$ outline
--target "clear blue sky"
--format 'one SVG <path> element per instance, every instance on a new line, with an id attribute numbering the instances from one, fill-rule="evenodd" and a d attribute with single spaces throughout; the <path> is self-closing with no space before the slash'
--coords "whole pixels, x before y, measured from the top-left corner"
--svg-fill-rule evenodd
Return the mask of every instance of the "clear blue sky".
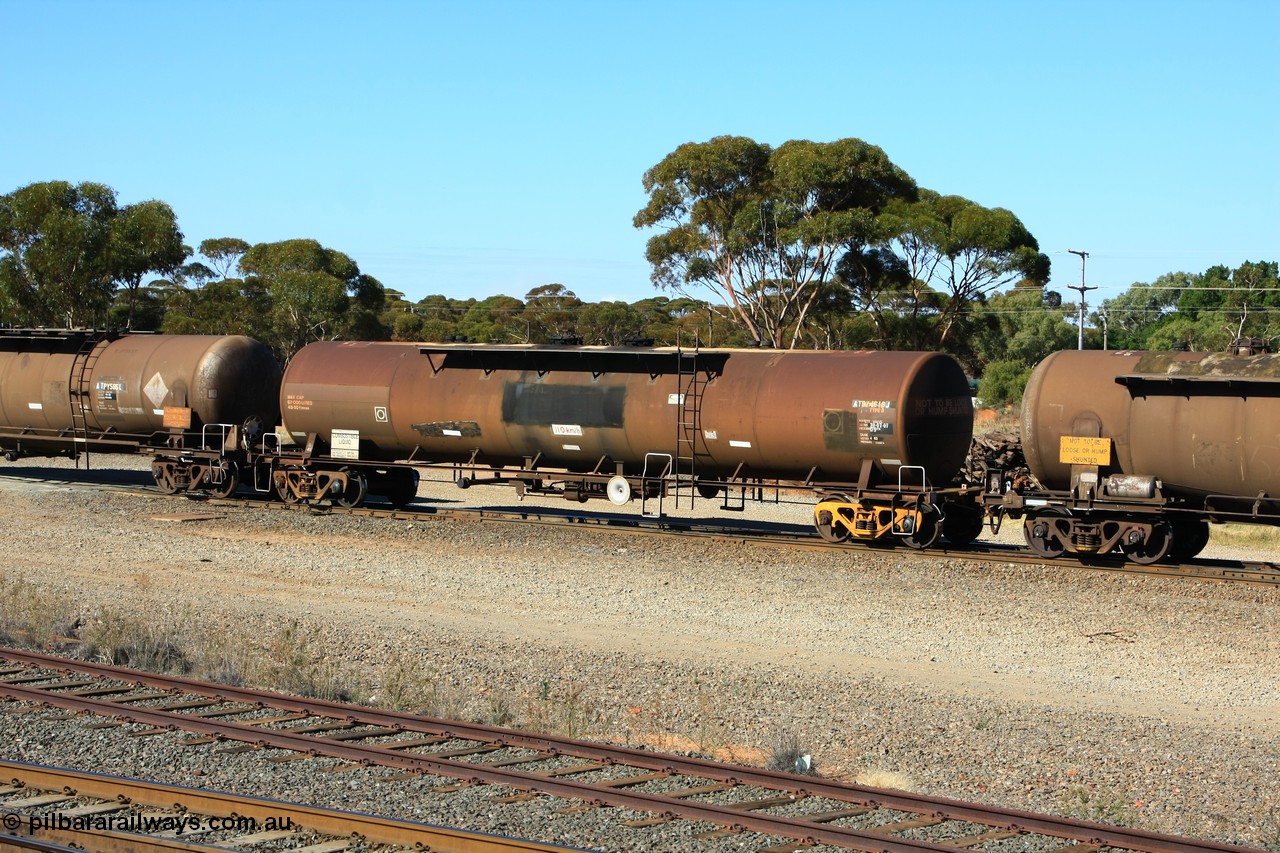
<path id="1" fill-rule="evenodd" d="M 641 175 L 682 143 L 731 133 L 769 143 L 858 137 L 877 145 L 923 186 L 1014 211 L 1053 260 L 1053 285 L 1073 300 L 1081 265 L 1069 249 L 1087 250 L 1091 302 L 1167 272 L 1280 257 L 1280 0 L 997 2 L 534 2 L 76 2 L 0 0 L 0 115 L 0 194 L 42 180 L 97 181 L 115 187 L 123 204 L 157 198 L 172 204 L 189 245 L 224 235 L 258 242 L 308 236 L 352 256 L 364 271 L 415 300 L 432 293 L 481 297 L 560 282 L 587 299 L 640 299 L 654 293 L 633 215 L 645 202 Z"/>

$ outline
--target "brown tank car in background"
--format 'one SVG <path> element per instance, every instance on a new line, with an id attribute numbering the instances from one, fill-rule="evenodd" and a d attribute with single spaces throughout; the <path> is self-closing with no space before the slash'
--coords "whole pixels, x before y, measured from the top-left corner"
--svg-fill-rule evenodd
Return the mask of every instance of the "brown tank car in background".
<path id="1" fill-rule="evenodd" d="M 1023 448 L 1031 473 L 1045 492 L 1059 494 L 1049 500 L 1029 494 L 1008 496 L 1004 505 L 1022 515 L 1030 547 L 1050 557 L 1065 551 L 1088 554 L 1120 549 L 1137 562 L 1154 562 L 1170 555 L 1188 559 L 1207 544 L 1209 520 L 1253 521 L 1276 524 L 1280 517 L 1280 356 L 1268 354 L 1064 351 L 1049 356 L 1033 371 L 1024 396 L 1022 419 Z"/>
<path id="2" fill-rule="evenodd" d="M 171 336 L 50 330 L 4 330 L 0 332 L 0 450 L 11 461 L 23 456 L 68 455 L 78 457 L 93 453 L 165 451 L 173 460 L 157 469 L 158 482 L 169 491 L 204 485 L 234 491 L 235 484 L 224 479 L 227 470 L 213 470 L 217 483 L 208 483 L 208 465 L 196 472 L 196 482 L 182 458 L 185 452 L 202 450 L 218 456 L 226 443 L 250 442 L 277 422 L 280 367 L 267 346 L 242 336 Z M 170 471 L 166 482 L 160 468 Z"/>

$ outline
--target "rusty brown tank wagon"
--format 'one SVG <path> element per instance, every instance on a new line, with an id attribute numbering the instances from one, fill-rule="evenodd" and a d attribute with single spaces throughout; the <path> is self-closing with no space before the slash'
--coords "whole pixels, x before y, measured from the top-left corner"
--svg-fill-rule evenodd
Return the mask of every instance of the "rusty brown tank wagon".
<path id="1" fill-rule="evenodd" d="M 973 415 L 968 383 L 958 363 L 944 354 L 903 352 L 835 352 L 522 346 L 485 346 L 323 342 L 306 346 L 290 361 L 281 386 L 282 449 L 304 448 L 312 463 L 279 467 L 274 476 L 285 499 L 301 500 L 336 492 L 343 503 L 359 502 L 367 491 L 409 490 L 404 462 L 449 463 L 464 466 L 459 485 L 510 480 L 519 490 L 555 488 L 571 499 L 606 496 L 615 503 L 700 493 L 705 497 L 769 479 L 823 494 L 815 522 L 827 538 L 898 536 L 922 548 L 933 542 L 947 516 L 945 487 L 956 476 L 970 444 Z M 976 537 L 982 521 L 969 504 L 965 527 L 948 528 L 953 536 Z M 367 482 L 366 463 L 390 463 Z"/>
<path id="2" fill-rule="evenodd" d="M 999 499 L 999 508 L 1022 520 L 1030 548 L 1048 557 L 1067 552 L 1087 555 L 1119 550 L 1140 564 L 1195 556 L 1208 542 L 1208 523 L 1219 519 L 1280 525 L 1280 355 L 1238 349 L 1232 353 L 1101 351 L 1062 351 L 1049 356 L 1034 371 L 1026 389 L 1022 413 L 1023 450 L 1038 487 L 1010 492 Z"/>
<path id="3" fill-rule="evenodd" d="M 154 470 L 158 484 L 167 492 L 198 488 L 229 494 L 239 484 L 239 464 L 234 457 L 278 420 L 279 366 L 268 347 L 249 338 L 237 336 L 179 336 L 37 329 L 0 329 L 0 450 L 9 462 L 25 456 L 69 456 L 88 459 L 90 453 L 145 453 L 155 456 Z"/>

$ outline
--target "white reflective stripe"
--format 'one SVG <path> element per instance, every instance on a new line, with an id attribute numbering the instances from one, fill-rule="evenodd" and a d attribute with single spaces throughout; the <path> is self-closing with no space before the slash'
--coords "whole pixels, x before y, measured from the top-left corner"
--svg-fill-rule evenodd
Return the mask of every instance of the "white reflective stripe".
<path id="1" fill-rule="evenodd" d="M 752 446 L 751 442 L 730 440 L 729 444 L 731 447 L 746 448 L 751 448 Z"/>

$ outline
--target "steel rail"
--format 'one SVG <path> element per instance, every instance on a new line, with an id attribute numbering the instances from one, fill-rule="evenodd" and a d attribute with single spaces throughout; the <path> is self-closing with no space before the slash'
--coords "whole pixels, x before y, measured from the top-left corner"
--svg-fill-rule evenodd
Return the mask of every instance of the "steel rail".
<path id="1" fill-rule="evenodd" d="M 83 853 L 82 848 L 77 848 L 51 842 L 47 842 L 28 837 L 7 836 L 9 837 L 0 836 L 4 840 L 0 847 L 0 851 L 15 850 L 28 850 L 40 853 Z M 140 853 L 148 852 L 139 848 Z M 225 851 L 219 851 L 219 853 L 225 853 Z"/>
<path id="2" fill-rule="evenodd" d="M 235 848 L 213 846 L 170 838 L 117 831 L 99 830 L 81 832 L 51 829 L 43 833 L 48 840 L 31 837 L 15 836 L 0 832 L 0 851 L 17 850 L 31 850 L 46 853 L 83 853 L 87 849 L 100 853 L 227 853 Z M 85 847 L 86 843 L 93 846 Z"/>
<path id="3" fill-rule="evenodd" d="M 264 826 L 270 819 L 290 818 L 299 829 L 344 839 L 356 834 L 368 842 L 412 847 L 420 845 L 442 853 L 562 853 L 581 849 L 437 826 L 432 824 L 382 817 L 363 813 L 328 809 L 259 797 L 162 784 L 125 777 L 0 760 L 0 779 L 15 779 L 34 790 L 64 791 L 71 797 L 111 800 L 168 810 L 178 807 L 201 816 L 250 818 Z M 84 831 L 72 830 L 57 837 L 52 828 L 40 832 L 52 840 L 84 842 Z M 138 834 L 106 831 L 107 835 L 121 835 L 136 845 Z M 227 850 L 227 846 L 196 845 L 199 850 Z M 156 839 L 164 850 L 193 848 L 167 846 L 168 839 Z M 0 833 L 0 845 L 9 840 Z M 10 807 L 21 808 L 20 801 Z"/>
<path id="4" fill-rule="evenodd" d="M 45 668 L 103 676 L 144 685 L 250 705 L 334 718 L 357 724 L 421 732 L 556 755 L 567 755 L 601 762 L 784 791 L 798 798 L 816 796 L 855 804 L 981 824 L 998 829 L 1037 834 L 1149 853 L 1189 853 L 1193 851 L 1242 851 L 1241 847 L 1016 810 L 837 782 L 715 762 L 400 713 L 375 710 L 322 700 L 300 699 L 267 692 L 204 684 L 180 677 L 158 676 L 118 667 L 92 665 L 29 652 L 0 650 L 0 657 Z M 883 833 L 820 825 L 801 819 L 760 815 L 661 795 L 618 791 L 582 782 L 440 758 L 427 753 L 408 754 L 380 747 L 331 741 L 238 723 L 220 723 L 59 693 L 0 681 L 0 695 L 159 726 L 175 725 L 194 732 L 293 751 L 436 773 L 474 782 L 483 782 L 718 824 L 867 851 L 899 852 L 954 849 L 942 844 L 887 838 Z"/>

